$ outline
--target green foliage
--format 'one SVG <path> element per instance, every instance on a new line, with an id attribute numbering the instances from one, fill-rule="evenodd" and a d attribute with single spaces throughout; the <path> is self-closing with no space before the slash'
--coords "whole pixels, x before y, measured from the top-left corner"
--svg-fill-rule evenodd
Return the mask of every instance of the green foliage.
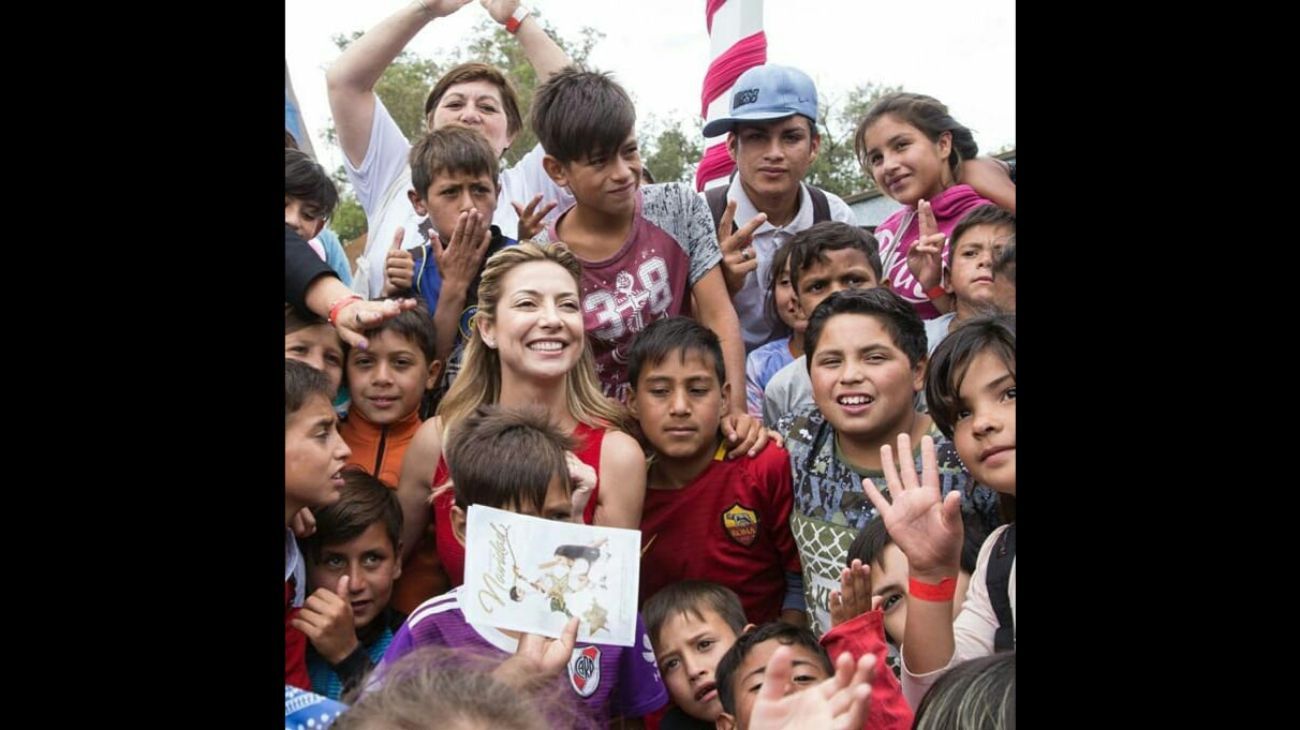
<path id="1" fill-rule="evenodd" d="M 843 99 L 824 99 L 819 108 L 820 152 L 809 172 L 808 179 L 812 184 L 842 197 L 875 189 L 874 181 L 864 173 L 856 158 L 854 147 L 854 134 L 859 123 L 873 103 L 881 96 L 901 90 L 901 87 L 883 86 L 868 82 L 858 85 Z"/>
<path id="2" fill-rule="evenodd" d="M 696 166 L 702 154 L 702 120 L 694 118 L 684 124 L 681 120 L 661 121 L 652 115 L 641 125 L 641 148 L 644 164 L 656 182 L 692 182 Z"/>

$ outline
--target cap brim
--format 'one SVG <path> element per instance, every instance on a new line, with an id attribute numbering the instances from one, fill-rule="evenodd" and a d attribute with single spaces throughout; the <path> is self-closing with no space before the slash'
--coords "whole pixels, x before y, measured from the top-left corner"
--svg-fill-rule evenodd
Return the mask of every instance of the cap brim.
<path id="1" fill-rule="evenodd" d="M 737 123 L 783 119 L 797 115 L 800 112 L 793 110 L 777 110 L 773 111 L 760 111 L 738 114 L 713 120 L 704 125 L 702 132 L 705 137 L 713 137 L 730 131 Z"/>

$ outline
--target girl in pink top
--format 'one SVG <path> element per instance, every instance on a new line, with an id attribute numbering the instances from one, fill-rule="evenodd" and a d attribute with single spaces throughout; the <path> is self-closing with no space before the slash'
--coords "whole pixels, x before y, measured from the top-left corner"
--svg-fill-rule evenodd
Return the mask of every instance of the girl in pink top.
<path id="1" fill-rule="evenodd" d="M 916 308 L 921 317 L 928 320 L 953 309 L 952 298 L 940 287 L 941 257 L 947 254 L 949 234 L 963 215 L 975 207 L 991 203 L 968 184 L 959 184 L 960 163 L 977 157 L 978 149 L 970 130 L 951 117 L 946 106 L 931 96 L 901 92 L 883 96 L 871 107 L 855 132 L 855 152 L 865 171 L 871 175 L 880 191 L 906 207 L 887 218 L 875 231 L 888 285 Z"/>

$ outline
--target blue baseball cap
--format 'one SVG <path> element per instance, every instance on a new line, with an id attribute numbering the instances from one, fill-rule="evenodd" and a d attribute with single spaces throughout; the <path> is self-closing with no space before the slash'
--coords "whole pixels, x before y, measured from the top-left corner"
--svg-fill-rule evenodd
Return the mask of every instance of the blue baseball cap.
<path id="1" fill-rule="evenodd" d="M 707 137 L 715 136 L 732 130 L 738 122 L 762 122 L 785 118 L 798 114 L 808 117 L 815 123 L 817 119 L 818 103 L 815 86 L 811 78 L 800 70 L 790 67 L 768 64 L 749 69 L 738 78 L 733 87 L 728 116 L 709 121 L 703 128 L 703 134 Z"/>

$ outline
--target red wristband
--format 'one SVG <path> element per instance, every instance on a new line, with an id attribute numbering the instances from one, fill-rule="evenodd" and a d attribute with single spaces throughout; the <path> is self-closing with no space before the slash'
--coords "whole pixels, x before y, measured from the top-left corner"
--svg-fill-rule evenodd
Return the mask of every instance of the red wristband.
<path id="1" fill-rule="evenodd" d="M 924 601 L 940 602 L 952 600 L 955 596 L 956 582 L 955 578 L 945 578 L 936 585 L 921 582 L 910 577 L 908 594 Z"/>
<path id="2" fill-rule="evenodd" d="M 939 299 L 948 294 L 941 284 L 928 289 L 925 293 L 928 299 L 932 301 Z"/>
<path id="3" fill-rule="evenodd" d="M 505 26 L 506 30 L 511 34 L 516 34 L 524 20 L 530 15 L 530 11 L 522 6 L 519 6 L 509 19 L 507 19 Z"/>
<path id="4" fill-rule="evenodd" d="M 351 302 L 364 299 L 360 295 L 352 294 L 338 300 L 332 305 L 328 314 L 328 321 L 334 327 L 338 315 L 345 306 Z"/>

